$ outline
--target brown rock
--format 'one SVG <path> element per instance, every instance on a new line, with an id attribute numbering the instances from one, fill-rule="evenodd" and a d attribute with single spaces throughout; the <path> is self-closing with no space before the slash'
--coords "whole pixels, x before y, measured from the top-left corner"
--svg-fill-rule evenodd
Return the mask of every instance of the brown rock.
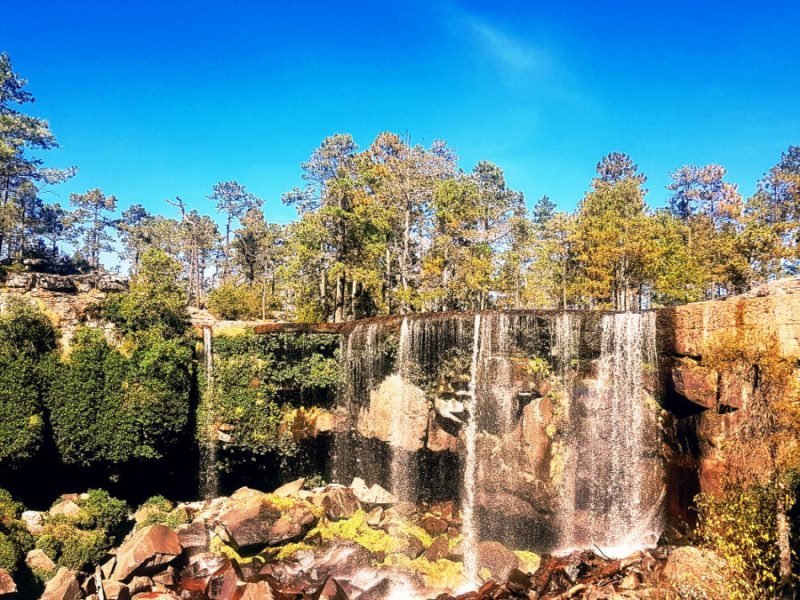
<path id="1" fill-rule="evenodd" d="M 27 553 L 25 561 L 27 566 L 32 569 L 36 569 L 40 571 L 47 572 L 56 571 L 56 566 L 52 559 L 41 549 L 34 549 Z"/>
<path id="2" fill-rule="evenodd" d="M 361 508 L 361 504 L 352 489 L 338 486 L 329 486 L 322 494 L 321 505 L 327 518 L 333 521 L 350 518 Z"/>
<path id="3" fill-rule="evenodd" d="M 421 555 L 424 551 L 425 547 L 421 540 L 414 536 L 409 536 L 405 547 L 402 551 L 402 554 L 412 559 L 414 559 Z"/>
<path id="4" fill-rule="evenodd" d="M 229 536 L 231 542 L 240 548 L 258 546 L 275 545 L 301 537 L 315 524 L 316 518 L 309 504 L 303 501 L 299 501 L 286 511 L 280 511 L 270 500 L 253 498 L 243 505 L 234 508 L 219 517 L 220 522 Z"/>
<path id="5" fill-rule="evenodd" d="M 2 596 L 15 593 L 17 591 L 17 587 L 13 579 L 9 573 L 4 569 L 0 568 L 0 596 Z"/>
<path id="6" fill-rule="evenodd" d="M 128 584 L 128 588 L 131 594 L 134 595 L 142 592 L 146 592 L 151 591 L 153 586 L 153 582 L 151 578 L 144 576 L 134 576 Z"/>
<path id="7" fill-rule="evenodd" d="M 107 600 L 130 600 L 130 591 L 127 585 L 115 580 L 107 580 L 102 583 L 104 595 Z"/>
<path id="8" fill-rule="evenodd" d="M 112 578 L 123 582 L 135 573 L 141 574 L 170 562 L 183 551 L 175 532 L 163 525 L 155 524 L 144 528 L 136 532 L 133 537 L 125 542 L 117 551 L 117 563 L 112 574 Z"/>
<path id="9" fill-rule="evenodd" d="M 166 570 L 160 573 L 154 574 L 152 577 L 152 581 L 157 584 L 162 585 L 167 587 L 175 585 L 177 580 L 175 570 L 171 565 Z"/>
<path id="10" fill-rule="evenodd" d="M 409 452 L 415 452 L 422 449 L 428 426 L 429 403 L 423 390 L 395 374 L 388 377 L 374 390 L 370 392 L 369 403 L 365 409 L 359 411 L 356 420 L 356 428 L 361 435 L 368 438 L 375 438 Z M 404 425 L 399 428 L 393 424 L 401 421 Z"/>
<path id="11" fill-rule="evenodd" d="M 696 361 L 685 356 L 674 363 L 672 370 L 672 376 L 675 392 L 693 404 L 706 409 L 715 408 L 717 403 L 717 375 L 715 371 L 702 366 Z"/>
<path id="12" fill-rule="evenodd" d="M 273 493 L 275 496 L 284 497 L 288 497 L 297 495 L 303 488 L 305 482 L 305 478 L 301 478 L 294 481 L 285 484 L 276 489 Z"/>
<path id="13" fill-rule="evenodd" d="M 683 598 L 730 598 L 730 591 L 727 582 L 728 564 L 720 557 L 709 550 L 687 546 L 675 548 L 670 554 L 662 573 L 664 583 Z"/>
<path id="14" fill-rule="evenodd" d="M 449 551 L 449 538 L 443 535 L 434 539 L 430 546 L 424 551 L 424 557 L 428 560 L 432 562 L 442 559 L 447 558 Z"/>
<path id="15" fill-rule="evenodd" d="M 180 596 L 177 595 L 170 592 L 157 592 L 148 592 L 140 593 L 135 595 L 132 600 L 181 600 Z"/>
<path id="16" fill-rule="evenodd" d="M 206 523 L 201 521 L 196 521 L 188 524 L 179 526 L 176 532 L 179 541 L 185 553 L 191 556 L 200 552 L 204 552 L 208 551 L 210 541 L 209 532 Z"/>
<path id="17" fill-rule="evenodd" d="M 54 577 L 48 581 L 40 600 L 79 600 L 81 597 L 81 589 L 80 584 L 77 578 L 77 573 L 62 566 L 58 571 Z"/>
<path id="18" fill-rule="evenodd" d="M 375 528 L 379 527 L 383 518 L 383 509 L 380 507 L 376 507 L 368 513 L 367 518 L 367 524 L 371 527 Z"/>
<path id="19" fill-rule="evenodd" d="M 519 568 L 519 559 L 514 553 L 499 542 L 491 541 L 479 542 L 477 550 L 478 565 L 479 569 L 488 569 L 494 579 L 498 581 L 504 581 L 512 570 Z"/>
<path id="20" fill-rule="evenodd" d="M 420 525 L 430 536 L 438 536 L 447 532 L 448 528 L 448 524 L 446 520 L 431 515 L 427 515 L 420 521 Z"/>
<path id="21" fill-rule="evenodd" d="M 272 590 L 267 582 L 262 581 L 255 583 L 247 583 L 237 589 L 237 600 L 272 600 L 274 597 Z"/>

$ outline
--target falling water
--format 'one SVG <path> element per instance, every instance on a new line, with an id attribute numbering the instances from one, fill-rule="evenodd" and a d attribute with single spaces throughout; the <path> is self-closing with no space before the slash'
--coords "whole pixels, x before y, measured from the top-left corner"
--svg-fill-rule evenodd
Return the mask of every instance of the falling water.
<path id="1" fill-rule="evenodd" d="M 570 516 L 573 529 L 569 538 L 574 545 L 584 547 L 598 546 L 608 555 L 622 556 L 655 541 L 652 537 L 657 527 L 660 499 L 658 495 L 661 485 L 660 464 L 656 457 L 658 440 L 654 411 L 646 405 L 645 374 L 655 366 L 655 322 L 653 313 L 618 313 L 603 316 L 601 323 L 601 349 L 596 380 L 583 398 L 582 410 L 572 422 L 577 433 L 574 477 L 578 488 L 575 501 L 576 513 Z"/>
<path id="2" fill-rule="evenodd" d="M 417 482 L 418 474 L 413 453 L 403 446 L 414 436 L 407 410 L 417 392 L 412 382 L 412 375 L 416 364 L 413 358 L 414 322 L 405 317 L 401 324 L 396 365 L 397 376 L 401 379 L 396 383 L 399 388 L 395 403 L 399 404 L 391 413 L 391 436 L 389 441 L 391 449 L 390 484 L 392 492 L 401 500 L 416 501 Z"/>
<path id="3" fill-rule="evenodd" d="M 213 333 L 211 327 L 204 327 L 203 331 L 205 366 L 206 372 L 206 388 L 204 396 L 204 409 L 202 413 L 203 419 L 199 425 L 201 432 L 199 439 L 199 450 L 200 496 L 204 499 L 211 499 L 219 496 L 219 477 L 217 459 L 217 449 L 214 437 L 214 416 L 213 405 L 214 383 L 213 356 Z"/>
<path id="4" fill-rule="evenodd" d="M 477 313 L 474 320 L 472 355 L 470 370 L 469 394 L 467 398 L 468 421 L 464 430 L 465 454 L 464 482 L 462 492 L 462 504 L 464 555 L 464 566 L 468 578 L 476 580 L 478 572 L 478 558 L 477 554 L 478 530 L 475 507 L 475 496 L 477 480 L 478 463 L 477 458 L 478 424 L 477 420 L 478 408 L 477 385 L 481 340 L 481 314 Z"/>

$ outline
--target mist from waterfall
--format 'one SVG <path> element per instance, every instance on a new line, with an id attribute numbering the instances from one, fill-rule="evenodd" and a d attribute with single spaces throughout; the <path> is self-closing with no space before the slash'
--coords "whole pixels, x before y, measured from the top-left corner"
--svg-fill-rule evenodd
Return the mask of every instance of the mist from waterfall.
<path id="1" fill-rule="evenodd" d="M 470 365 L 470 379 L 466 407 L 468 418 L 464 431 L 465 454 L 464 481 L 462 488 L 462 517 L 463 523 L 462 530 L 464 549 L 464 567 L 468 578 L 472 580 L 477 579 L 478 571 L 478 564 L 477 547 L 479 535 L 475 504 L 478 469 L 477 451 L 478 421 L 478 377 L 479 361 L 481 350 L 481 316 L 478 312 L 474 317 L 472 351 L 472 357 Z"/>

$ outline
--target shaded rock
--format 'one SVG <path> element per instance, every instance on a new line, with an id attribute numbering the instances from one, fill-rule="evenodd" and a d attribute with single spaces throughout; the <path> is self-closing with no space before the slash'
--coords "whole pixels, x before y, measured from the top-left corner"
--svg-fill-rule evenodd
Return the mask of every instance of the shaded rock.
<path id="1" fill-rule="evenodd" d="M 170 566 L 164 571 L 156 574 L 152 575 L 152 581 L 156 584 L 162 585 L 167 587 L 175 585 L 177 580 L 175 571 L 174 567 Z"/>
<path id="2" fill-rule="evenodd" d="M 672 368 L 672 378 L 675 392 L 693 404 L 705 409 L 714 408 L 717 402 L 717 375 L 715 371 L 702 366 L 696 361 L 690 358 L 682 358 L 675 362 Z"/>
<path id="3" fill-rule="evenodd" d="M 153 586 L 153 580 L 145 576 L 134 576 L 127 585 L 131 595 L 134 595 L 143 592 L 151 591 Z"/>
<path id="4" fill-rule="evenodd" d="M 56 566 L 53 560 L 41 549 L 34 549 L 27 553 L 25 561 L 26 565 L 30 568 L 45 572 L 56 571 Z"/>
<path id="5" fill-rule="evenodd" d="M 321 505 L 327 518 L 334 521 L 350 518 L 356 511 L 360 510 L 361 506 L 359 501 L 352 489 L 338 486 L 330 486 L 321 494 Z"/>
<path id="6" fill-rule="evenodd" d="M 43 531 L 44 520 L 43 513 L 39 511 L 27 510 L 22 513 L 21 520 L 23 521 L 28 532 L 35 536 L 39 535 Z"/>
<path id="7" fill-rule="evenodd" d="M 350 487 L 359 501 L 365 504 L 376 505 L 391 505 L 397 503 L 397 499 L 394 495 L 377 484 L 373 484 L 371 487 L 367 487 L 366 483 L 362 478 L 355 477 Z"/>
<path id="8" fill-rule="evenodd" d="M 434 539 L 430 546 L 426 549 L 423 555 L 426 559 L 432 562 L 446 558 L 449 554 L 449 538 L 445 534 Z"/>
<path id="9" fill-rule="evenodd" d="M 81 597 L 81 588 L 75 571 L 62 567 L 58 571 L 54 577 L 48 581 L 40 600 L 79 600 Z"/>
<path id="10" fill-rule="evenodd" d="M 205 522 L 200 522 L 196 521 L 189 524 L 180 526 L 176 531 L 179 542 L 185 553 L 190 556 L 202 552 L 208 551 L 210 540 L 209 532 Z"/>
<path id="11" fill-rule="evenodd" d="M 77 291 L 77 287 L 73 279 L 69 277 L 49 274 L 38 274 L 36 278 L 36 284 L 39 288 L 51 291 L 62 292 L 68 293 Z"/>
<path id="12" fill-rule="evenodd" d="M 448 526 L 448 522 L 445 520 L 431 515 L 427 515 L 420 521 L 420 525 L 430 536 L 438 536 L 447 532 Z"/>
<path id="13" fill-rule="evenodd" d="M 123 543 L 117 552 L 117 562 L 112 575 L 113 579 L 124 581 L 135 573 L 141 574 L 168 563 L 181 554 L 182 550 L 177 534 L 165 525 L 156 524 L 144 528 L 136 532 L 132 538 Z"/>
<path id="14" fill-rule="evenodd" d="M 68 517 L 74 517 L 81 511 L 80 506 L 72 499 L 66 498 L 53 505 L 48 512 L 52 515 L 60 515 Z"/>
<path id="15" fill-rule="evenodd" d="M 289 508 L 281 510 L 267 499 L 252 498 L 244 504 L 235 507 L 219 517 L 219 521 L 226 531 L 231 542 L 240 548 L 258 546 L 275 545 L 302 537 L 315 524 L 317 519 L 308 503 L 299 500 Z"/>
<path id="16" fill-rule="evenodd" d="M 479 542 L 477 550 L 478 565 L 479 569 L 488 569 L 494 579 L 501 581 L 506 579 L 513 569 L 518 569 L 520 565 L 518 557 L 501 543 L 493 541 Z"/>
<path id="17" fill-rule="evenodd" d="M 688 546 L 675 548 L 670 554 L 662 573 L 664 583 L 682 597 L 689 598 L 730 598 L 730 590 L 727 584 L 727 576 L 728 567 L 726 561 L 710 550 Z"/>
<path id="18" fill-rule="evenodd" d="M 0 596 L 2 596 L 15 593 L 17 591 L 17 587 L 13 579 L 9 573 L 4 569 L 0 568 Z"/>

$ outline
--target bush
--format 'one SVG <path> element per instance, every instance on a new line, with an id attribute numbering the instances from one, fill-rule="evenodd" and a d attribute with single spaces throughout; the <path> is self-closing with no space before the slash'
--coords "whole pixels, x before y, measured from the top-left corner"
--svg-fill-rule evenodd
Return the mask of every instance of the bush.
<path id="1" fill-rule="evenodd" d="M 47 385 L 43 366 L 56 349 L 56 331 L 43 312 L 20 300 L 11 300 L 0 318 L 0 467 L 13 468 L 18 467 L 37 453 L 43 440 L 44 424 L 42 401 Z"/>
<path id="2" fill-rule="evenodd" d="M 777 588 L 779 559 L 776 539 L 775 494 L 770 488 L 763 486 L 745 488 L 730 485 L 720 497 L 701 495 L 696 499 L 699 516 L 697 535 L 701 544 L 710 548 L 727 561 L 731 571 L 731 583 L 735 586 L 739 598 L 747 599 L 773 596 Z"/>
<path id="3" fill-rule="evenodd" d="M 83 530 L 72 523 L 62 518 L 52 520 L 45 525 L 43 531 L 36 540 L 36 547 L 42 549 L 57 565 L 73 569 L 80 569 L 87 565 L 101 563 L 112 545 L 103 529 Z"/>
<path id="4" fill-rule="evenodd" d="M 129 508 L 125 501 L 111 497 L 106 491 L 98 489 L 89 490 L 87 498 L 77 500 L 82 511 L 77 515 L 76 524 L 85 529 L 102 529 L 109 533 L 113 539 L 128 519 Z"/>
<path id="5" fill-rule="evenodd" d="M 0 567 L 13 574 L 19 563 L 24 556 L 33 546 L 33 541 L 24 524 L 19 518 L 23 508 L 21 504 L 13 499 L 9 492 L 0 488 Z"/>
<path id="6" fill-rule="evenodd" d="M 0 567 L 10 573 L 14 573 L 21 558 L 19 550 L 17 546 L 9 536 L 1 532 L 0 533 Z"/>
<path id="7" fill-rule="evenodd" d="M 261 316 L 261 291 L 255 287 L 227 282 L 212 291 L 208 296 L 207 303 L 208 309 L 216 318 L 229 320 L 256 319 Z"/>
<path id="8" fill-rule="evenodd" d="M 189 422 L 192 354 L 188 342 L 181 338 L 165 340 L 155 336 L 147 340 L 128 357 L 109 345 L 100 330 L 84 329 L 76 332 L 71 353 L 54 369 L 48 404 L 55 443 L 64 462 L 84 465 L 121 463 L 137 459 L 159 459 L 178 443 Z"/>

